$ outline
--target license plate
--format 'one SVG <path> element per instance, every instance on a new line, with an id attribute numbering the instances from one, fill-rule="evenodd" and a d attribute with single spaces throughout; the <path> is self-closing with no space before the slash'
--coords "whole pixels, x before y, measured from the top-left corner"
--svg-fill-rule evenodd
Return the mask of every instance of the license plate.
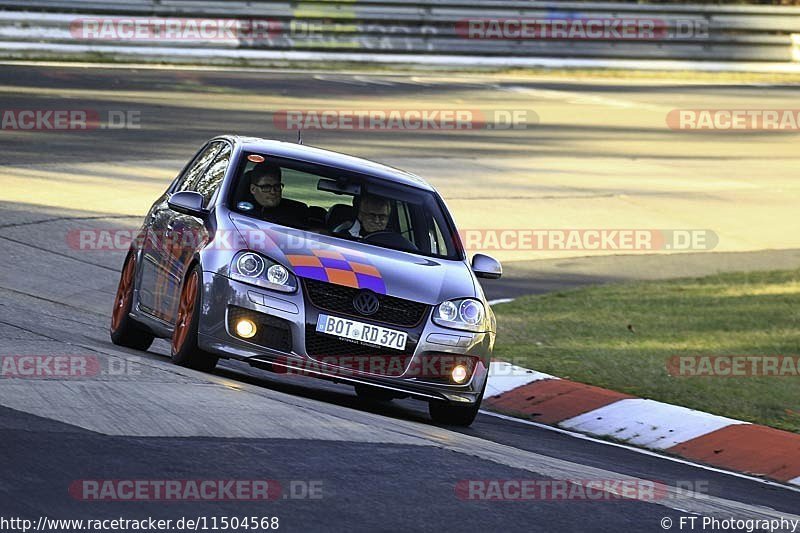
<path id="1" fill-rule="evenodd" d="M 316 326 L 316 331 L 322 333 L 363 343 L 400 350 L 405 350 L 407 339 L 407 333 L 400 331 L 342 318 L 320 314 Z"/>

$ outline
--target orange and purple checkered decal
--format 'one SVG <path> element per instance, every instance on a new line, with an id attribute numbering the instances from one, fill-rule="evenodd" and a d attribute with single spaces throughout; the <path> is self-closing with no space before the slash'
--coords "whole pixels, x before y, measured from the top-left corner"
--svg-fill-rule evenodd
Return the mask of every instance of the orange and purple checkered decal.
<path id="1" fill-rule="evenodd" d="M 347 247 L 334 246 L 312 239 L 303 231 L 284 228 L 271 227 L 267 229 L 244 229 L 243 235 L 250 248 L 262 252 L 275 259 L 284 256 L 294 272 L 297 276 L 359 289 L 368 289 L 380 294 L 387 294 L 386 285 L 381 273 L 366 253 Z"/>
<path id="2" fill-rule="evenodd" d="M 287 254 L 286 258 L 292 266 L 295 273 L 298 276 L 360 289 L 369 289 L 380 294 L 386 294 L 386 287 L 378 269 L 370 263 L 366 255 L 352 250 L 339 250 L 312 248 L 309 254 Z"/>

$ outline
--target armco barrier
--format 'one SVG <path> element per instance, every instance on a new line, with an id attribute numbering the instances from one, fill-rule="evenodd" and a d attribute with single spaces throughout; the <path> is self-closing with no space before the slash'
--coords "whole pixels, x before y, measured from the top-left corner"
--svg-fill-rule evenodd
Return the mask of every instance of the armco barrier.
<path id="1" fill-rule="evenodd" d="M 43 44 L 59 45 L 66 53 L 75 45 L 98 47 L 111 46 L 116 50 L 146 46 L 229 50 L 255 50 L 414 55 L 453 57 L 575 58 L 761 62 L 791 62 L 800 59 L 794 48 L 800 34 L 800 8 L 769 6 L 681 5 L 646 5 L 626 3 L 539 2 L 521 0 L 469 2 L 462 0 L 381 0 L 296 2 L 161 0 L 0 0 L 0 54 L 7 50 L 44 49 Z M 232 18 L 269 20 L 275 27 L 265 35 L 224 40 L 110 39 L 86 38 L 74 31 L 75 20 L 89 17 Z M 516 38 L 514 33 L 503 34 L 501 38 L 471 35 L 466 29 L 470 21 L 572 21 L 609 20 L 613 19 L 657 21 L 659 30 L 654 38 L 628 39 L 611 36 L 531 36 Z"/>

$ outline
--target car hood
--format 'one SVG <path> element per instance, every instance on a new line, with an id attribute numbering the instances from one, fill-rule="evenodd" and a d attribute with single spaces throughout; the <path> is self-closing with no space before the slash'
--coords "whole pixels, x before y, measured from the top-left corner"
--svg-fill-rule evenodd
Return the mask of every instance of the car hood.
<path id="1" fill-rule="evenodd" d="M 432 258 L 285 227 L 231 213 L 231 220 L 249 249 L 260 253 L 292 270 L 298 277 L 314 279 L 351 287 L 369 289 L 378 293 L 434 305 L 450 299 L 476 296 L 474 279 L 467 264 L 463 261 Z"/>

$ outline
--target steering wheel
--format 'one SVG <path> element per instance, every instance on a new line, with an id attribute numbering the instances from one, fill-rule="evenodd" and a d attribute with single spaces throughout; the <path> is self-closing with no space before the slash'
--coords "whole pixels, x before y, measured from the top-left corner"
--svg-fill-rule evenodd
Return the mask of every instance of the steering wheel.
<path id="1" fill-rule="evenodd" d="M 388 247 L 401 249 L 411 251 L 419 251 L 417 247 L 409 240 L 394 231 L 385 230 L 372 233 L 363 238 L 363 242 L 367 243 L 383 245 Z"/>

